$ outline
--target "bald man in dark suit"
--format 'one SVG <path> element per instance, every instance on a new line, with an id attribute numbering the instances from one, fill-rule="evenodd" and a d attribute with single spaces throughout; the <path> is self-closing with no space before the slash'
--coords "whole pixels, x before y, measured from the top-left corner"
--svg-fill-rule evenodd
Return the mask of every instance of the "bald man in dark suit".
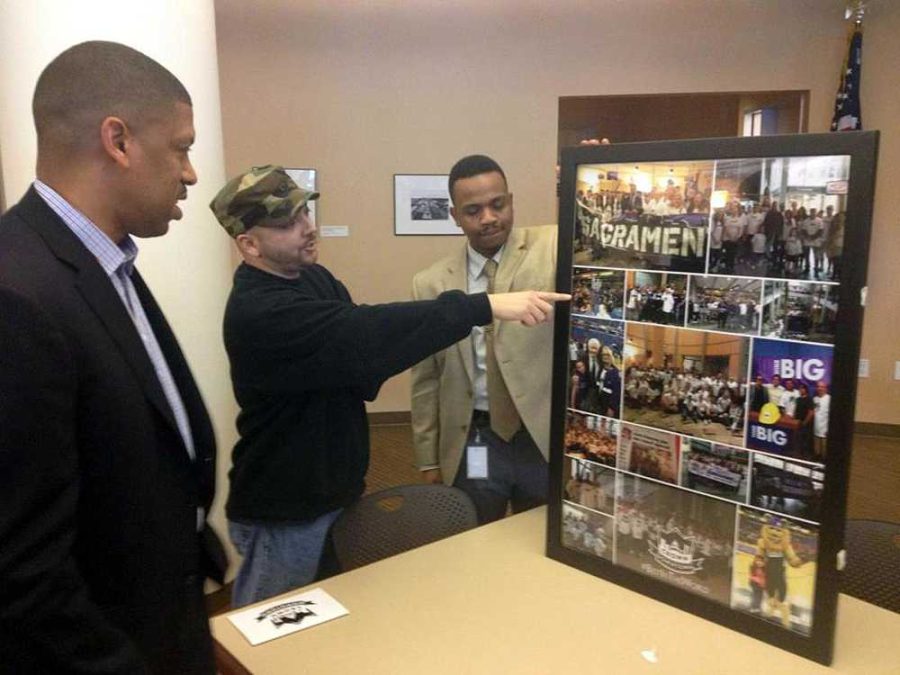
<path id="1" fill-rule="evenodd" d="M 187 154 L 194 137 L 191 98 L 172 73 L 139 52 L 111 42 L 88 42 L 69 48 L 48 65 L 38 80 L 33 103 L 38 139 L 37 181 L 0 222 L 0 671 L 18 673 L 214 673 L 211 639 L 204 607 L 203 582 L 208 575 L 222 581 L 225 559 L 220 543 L 205 521 L 214 492 L 215 442 L 209 418 L 184 357 L 160 309 L 134 265 L 137 248 L 131 237 L 161 236 L 181 213 L 177 203 L 197 179 Z"/>

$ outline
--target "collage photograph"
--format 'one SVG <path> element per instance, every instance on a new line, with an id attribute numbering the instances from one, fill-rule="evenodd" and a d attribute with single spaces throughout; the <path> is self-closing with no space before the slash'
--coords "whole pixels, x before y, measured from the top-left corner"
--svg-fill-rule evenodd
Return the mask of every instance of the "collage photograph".
<path id="1" fill-rule="evenodd" d="M 818 528 L 778 516 L 739 506 L 738 531 L 734 559 L 734 572 L 731 602 L 733 608 L 746 612 L 800 634 L 810 635 L 812 627 L 815 581 L 818 550 Z"/>
<path id="2" fill-rule="evenodd" d="M 691 328 L 739 334 L 758 335 L 760 329 L 761 297 L 762 281 L 754 279 L 714 276 L 692 276 L 690 280 L 690 293 L 687 314 L 687 326 Z"/>
<path id="3" fill-rule="evenodd" d="M 604 417 L 581 414 L 569 410 L 567 417 L 564 441 L 564 450 L 566 454 L 574 458 L 583 459 L 615 468 L 617 461 L 617 449 L 620 423 L 616 420 Z"/>
<path id="4" fill-rule="evenodd" d="M 753 460 L 750 504 L 768 510 L 816 522 L 820 520 L 822 492 L 824 485 L 824 467 L 791 461 L 755 452 Z"/>
<path id="5" fill-rule="evenodd" d="M 703 273 L 706 261 L 714 161 L 648 163 L 641 165 L 587 165 L 579 167 L 576 186 L 575 263 L 618 268 L 651 269 Z"/>
<path id="6" fill-rule="evenodd" d="M 840 279 L 849 173 L 849 157 L 842 156 L 796 157 L 743 159 L 723 159 L 716 162 L 715 183 L 712 195 L 712 225 L 709 238 L 709 273 L 819 281 L 836 281 Z"/>
<path id="7" fill-rule="evenodd" d="M 770 281 L 765 281 L 762 311 L 762 336 L 807 342 L 834 343 L 839 297 L 839 285 L 789 281 Z"/>
<path id="8" fill-rule="evenodd" d="M 627 421 L 723 443 L 741 445 L 744 433 L 746 375 L 749 357 L 749 338 L 668 327 L 632 324 L 626 326 L 625 355 L 625 373 L 623 419 Z"/>
<path id="9" fill-rule="evenodd" d="M 749 471 L 749 453 L 743 450 L 694 438 L 685 440 L 682 463 L 681 486 L 733 501 L 743 503 L 747 502 Z"/>
<path id="10" fill-rule="evenodd" d="M 573 301 L 569 348 L 569 381 L 564 494 L 571 505 L 613 514 L 616 563 L 801 633 L 809 634 L 830 412 L 832 354 L 837 322 L 849 163 L 845 156 L 753 158 L 665 163 L 580 165 L 576 170 Z M 585 475 L 582 464 L 596 468 Z"/>
<path id="11" fill-rule="evenodd" d="M 679 435 L 645 427 L 623 423 L 621 427 L 618 455 L 618 468 L 650 478 L 667 482 L 677 484 L 682 439 Z"/>
<path id="12" fill-rule="evenodd" d="M 585 268 L 575 267 L 573 271 L 572 286 L 572 313 L 604 319 L 615 319 L 619 320 L 623 319 L 624 272 L 620 270 Z"/>
<path id="13" fill-rule="evenodd" d="M 613 517 L 565 502 L 562 505 L 562 542 L 563 546 L 597 557 L 612 560 L 613 552 L 614 522 Z"/>
<path id="14" fill-rule="evenodd" d="M 615 470 L 591 461 L 567 455 L 564 460 L 564 474 L 567 478 L 563 488 L 563 498 L 587 508 L 606 513 L 612 516 L 614 508 L 615 486 Z"/>
<path id="15" fill-rule="evenodd" d="M 625 318 L 630 321 L 682 326 L 684 325 L 688 276 L 681 274 L 635 271 L 626 271 L 626 305 Z"/>
<path id="16" fill-rule="evenodd" d="M 588 319 L 576 316 L 572 318 L 569 346 L 569 407 L 586 412 L 616 418 L 620 416 L 622 382 L 621 378 L 624 326 L 623 322 L 599 319 Z"/>
<path id="17" fill-rule="evenodd" d="M 827 440 L 831 398 L 830 389 L 833 348 L 815 344 L 758 338 L 754 340 L 752 370 L 754 380 L 748 395 L 749 399 L 746 447 L 806 461 L 824 462 L 827 454 Z"/>
<path id="18" fill-rule="evenodd" d="M 625 474 L 619 473 L 617 477 L 616 527 L 617 529 L 615 563 L 724 604 L 729 604 L 732 571 L 731 567 L 735 522 L 735 505 L 719 500 Z"/>

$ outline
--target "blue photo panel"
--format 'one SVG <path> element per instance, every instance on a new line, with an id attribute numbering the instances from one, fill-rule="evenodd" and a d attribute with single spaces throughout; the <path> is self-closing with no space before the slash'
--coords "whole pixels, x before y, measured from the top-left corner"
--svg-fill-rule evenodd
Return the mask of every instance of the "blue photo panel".
<path id="1" fill-rule="evenodd" d="M 586 412 L 619 419 L 621 411 L 622 371 L 624 332 L 624 323 L 616 321 L 576 317 L 572 318 L 569 346 L 569 407 Z"/>
<path id="2" fill-rule="evenodd" d="M 824 462 L 830 410 L 833 348 L 827 346 L 767 339 L 755 339 L 753 345 L 752 373 L 753 381 L 749 393 L 750 404 L 747 443 L 748 448 L 809 461 Z"/>

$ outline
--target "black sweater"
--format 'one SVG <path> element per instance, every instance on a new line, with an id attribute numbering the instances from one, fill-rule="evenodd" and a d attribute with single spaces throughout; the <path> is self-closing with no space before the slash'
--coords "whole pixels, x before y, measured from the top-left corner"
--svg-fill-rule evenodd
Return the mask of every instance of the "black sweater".
<path id="1" fill-rule="evenodd" d="M 472 326 L 490 324 L 492 317 L 487 294 L 466 295 L 460 291 L 447 291 L 431 301 L 407 302 L 370 306 L 353 304 L 346 287 L 321 265 L 305 268 L 297 280 L 285 279 L 244 264 L 237 269 L 225 313 L 224 336 L 235 394 L 241 409 L 236 422 L 240 438 L 234 449 L 230 492 L 226 508 L 228 519 L 240 521 L 303 521 L 350 503 L 362 494 L 369 457 L 369 437 L 364 401 L 374 399 L 383 381 L 470 334 Z"/>

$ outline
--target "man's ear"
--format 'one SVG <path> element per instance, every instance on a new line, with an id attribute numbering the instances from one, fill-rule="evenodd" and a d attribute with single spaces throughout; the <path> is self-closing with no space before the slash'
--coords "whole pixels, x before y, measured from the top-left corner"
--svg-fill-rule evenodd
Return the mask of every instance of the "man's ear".
<path id="1" fill-rule="evenodd" d="M 458 227 L 459 227 L 459 223 L 457 217 L 457 212 L 455 206 L 451 205 L 450 210 L 450 214 L 451 216 L 454 220 Z"/>
<path id="2" fill-rule="evenodd" d="M 252 257 L 259 257 L 259 251 L 254 238 L 245 233 L 241 233 L 235 238 L 235 242 L 242 254 L 248 255 Z"/>
<path id="3" fill-rule="evenodd" d="M 110 115 L 102 120 L 100 128 L 100 139 L 103 150 L 108 157 L 121 166 L 126 168 L 131 165 L 129 152 L 134 139 L 126 123 L 120 118 Z"/>

